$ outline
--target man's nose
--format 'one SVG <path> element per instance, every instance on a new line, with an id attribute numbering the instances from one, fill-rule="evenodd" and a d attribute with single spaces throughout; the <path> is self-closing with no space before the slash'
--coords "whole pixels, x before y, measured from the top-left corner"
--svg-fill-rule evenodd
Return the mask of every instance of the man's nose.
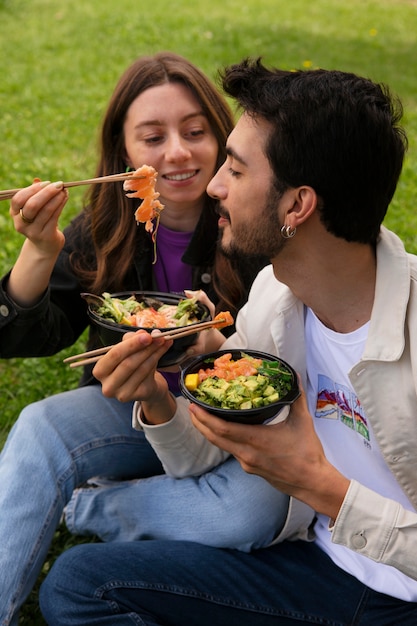
<path id="1" fill-rule="evenodd" d="M 215 199 L 224 199 L 227 195 L 227 191 L 225 186 L 222 182 L 222 175 L 221 177 L 222 168 L 220 168 L 213 177 L 208 184 L 206 190 L 208 195 Z"/>

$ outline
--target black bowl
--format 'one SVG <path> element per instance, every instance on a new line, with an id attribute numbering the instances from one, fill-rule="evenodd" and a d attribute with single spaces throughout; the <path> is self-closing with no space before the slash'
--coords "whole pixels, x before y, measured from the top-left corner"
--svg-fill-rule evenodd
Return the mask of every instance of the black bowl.
<path id="1" fill-rule="evenodd" d="M 223 350 L 203 355 L 188 361 L 181 371 L 180 380 L 180 386 L 181 392 L 187 399 L 216 416 L 231 422 L 237 422 L 247 424 L 260 424 L 270 420 L 277 416 L 284 407 L 293 403 L 300 395 L 297 376 L 296 372 L 288 363 L 281 359 L 270 354 L 252 350 Z M 244 409 L 232 409 L 215 407 L 208 404 L 195 397 L 191 391 L 189 391 L 185 385 L 185 377 L 189 374 L 197 373 L 201 369 L 205 369 L 209 368 L 214 360 L 224 354 L 231 354 L 233 360 L 237 360 L 245 354 L 264 360 L 278 362 L 291 373 L 291 387 L 288 393 L 276 402 L 258 408 Z"/>
<path id="2" fill-rule="evenodd" d="M 152 333 L 153 328 L 145 328 L 121 324 L 114 322 L 97 314 L 97 306 L 93 304 L 89 303 L 88 308 L 88 314 L 93 323 L 97 326 L 100 339 L 104 345 L 112 345 L 118 343 L 126 332 L 133 332 L 142 329 Z M 197 340 L 198 336 L 198 330 L 197 332 L 174 340 L 173 344 L 161 358 L 158 363 L 159 368 L 166 367 L 177 364 L 184 356 L 187 348 Z M 154 299 L 165 304 L 176 305 L 187 296 L 178 294 L 147 291 L 132 291 L 130 292 L 124 292 L 112 293 L 111 297 L 126 299 L 133 295 L 139 300 Z M 198 321 L 209 321 L 211 317 L 208 307 L 198 302 Z M 160 328 L 161 331 L 170 330 L 167 328 Z M 186 326 L 192 328 L 193 324 Z"/>

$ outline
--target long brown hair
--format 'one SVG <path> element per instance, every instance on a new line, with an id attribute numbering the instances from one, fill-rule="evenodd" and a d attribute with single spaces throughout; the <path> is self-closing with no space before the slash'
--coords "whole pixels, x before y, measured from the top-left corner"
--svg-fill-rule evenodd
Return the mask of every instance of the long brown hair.
<path id="1" fill-rule="evenodd" d="M 171 82 L 180 82 L 190 89 L 198 101 L 209 122 L 219 146 L 216 170 L 224 160 L 226 139 L 233 128 L 234 122 L 232 113 L 226 101 L 214 85 L 199 69 L 186 59 L 171 52 L 161 52 L 153 56 L 140 57 L 121 76 L 112 95 L 103 120 L 100 139 L 100 156 L 95 176 L 102 176 L 125 171 L 127 167 L 125 151 L 124 122 L 129 106 L 140 94 L 151 87 Z M 137 243 L 138 229 L 134 228 L 133 214 L 137 205 L 134 200 L 127 198 L 120 184 L 92 185 L 87 195 L 81 226 L 85 233 L 90 233 L 93 243 L 94 250 L 82 256 L 74 255 L 71 260 L 74 270 L 87 290 L 94 293 L 122 290 L 124 278 L 132 266 Z M 216 202 L 207 195 L 204 210 L 209 210 Z"/>

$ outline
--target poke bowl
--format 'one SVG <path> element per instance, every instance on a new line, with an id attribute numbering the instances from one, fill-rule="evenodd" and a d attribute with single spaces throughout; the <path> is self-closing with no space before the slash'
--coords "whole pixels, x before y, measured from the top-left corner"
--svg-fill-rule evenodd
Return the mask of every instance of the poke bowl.
<path id="1" fill-rule="evenodd" d="M 141 329 L 151 332 L 156 328 L 162 331 L 166 331 L 173 328 L 189 327 L 203 321 L 209 321 L 211 317 L 209 309 L 194 298 L 188 298 L 184 295 L 171 293 L 144 291 L 129 291 L 131 292 L 104 293 L 101 298 L 87 294 L 84 296 L 88 303 L 88 316 L 97 328 L 100 339 L 103 345 L 112 345 L 121 341 L 123 335 L 127 332 L 134 332 Z M 174 340 L 172 345 L 159 361 L 158 366 L 162 368 L 177 364 L 184 356 L 187 348 L 197 340 L 198 332 Z"/>
<path id="2" fill-rule="evenodd" d="M 281 359 L 267 353 L 251 350 L 241 350 L 231 349 L 205 354 L 188 361 L 181 370 L 180 381 L 180 391 L 187 399 L 211 413 L 227 421 L 248 424 L 260 424 L 269 421 L 278 415 L 283 408 L 293 403 L 300 395 L 297 374 L 289 364 Z"/>

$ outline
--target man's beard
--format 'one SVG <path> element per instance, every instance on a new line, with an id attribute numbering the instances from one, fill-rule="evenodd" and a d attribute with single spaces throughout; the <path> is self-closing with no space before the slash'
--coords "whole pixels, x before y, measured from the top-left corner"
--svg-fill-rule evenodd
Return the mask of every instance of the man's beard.
<path id="1" fill-rule="evenodd" d="M 279 221 L 278 216 L 279 199 L 283 196 L 275 190 L 272 190 L 269 195 L 264 206 L 259 212 L 257 219 L 254 219 L 253 223 L 239 224 L 233 228 L 231 239 L 227 244 L 223 240 L 223 231 L 219 232 L 219 242 L 220 248 L 225 256 L 231 259 L 237 259 L 242 256 L 262 256 L 271 259 L 278 255 L 287 241 L 281 236 L 281 229 L 282 225 Z"/>

